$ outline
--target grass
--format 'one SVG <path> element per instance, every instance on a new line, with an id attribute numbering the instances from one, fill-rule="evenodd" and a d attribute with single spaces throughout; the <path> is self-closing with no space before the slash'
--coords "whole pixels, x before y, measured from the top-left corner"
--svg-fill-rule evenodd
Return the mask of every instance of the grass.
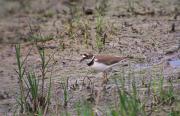
<path id="1" fill-rule="evenodd" d="M 63 104 L 64 108 L 67 108 L 68 102 L 68 82 L 69 78 L 67 78 L 65 83 L 63 85 L 63 94 L 64 98 L 63 96 L 64 100 L 64 103 Z"/>
<path id="2" fill-rule="evenodd" d="M 76 5 L 79 4 L 75 2 L 77 1 L 70 1 L 68 6 L 69 10 L 69 17 L 67 19 L 67 24 L 68 22 L 67 26 L 65 24 L 65 28 L 66 26 L 67 28 L 67 33 L 70 39 L 73 39 L 74 38 L 76 33 L 74 31 L 74 22 L 79 19 L 79 18 L 81 14 L 81 12 L 80 14 L 78 8 L 80 8 Z"/>
<path id="3" fill-rule="evenodd" d="M 47 58 L 46 52 L 44 47 L 39 48 L 37 44 L 41 43 L 43 47 L 45 42 L 49 40 L 50 37 L 39 34 L 33 34 L 31 39 L 35 44 L 29 51 L 24 59 L 22 59 L 21 48 L 18 43 L 15 47 L 16 51 L 17 67 L 17 71 L 19 83 L 19 97 L 17 101 L 19 111 L 16 111 L 19 113 L 33 115 L 45 115 L 51 113 L 55 110 L 54 115 L 70 116 L 75 114 L 71 110 L 75 111 L 78 116 L 94 116 L 98 114 L 98 113 L 109 116 L 132 116 L 143 115 L 141 116 L 151 115 L 155 114 L 159 112 L 164 112 L 170 116 L 174 116 L 178 115 L 179 110 L 173 107 L 178 107 L 179 103 L 178 98 L 173 87 L 174 86 L 171 81 L 167 83 L 162 73 L 164 70 L 160 70 L 156 67 L 157 74 L 153 72 L 155 70 L 151 70 L 152 72 L 152 80 L 148 81 L 148 85 L 145 79 L 142 80 L 142 84 L 141 86 L 137 83 L 136 73 L 129 69 L 128 73 L 124 70 L 120 73 L 116 75 L 114 82 L 110 81 L 110 82 L 115 83 L 117 90 L 115 91 L 116 95 L 112 97 L 116 97 L 119 99 L 109 99 L 115 104 L 106 103 L 102 105 L 109 105 L 106 111 L 100 104 L 94 104 L 85 99 L 77 101 L 72 101 L 77 105 L 71 106 L 72 103 L 71 98 L 72 90 L 69 89 L 71 85 L 69 85 L 69 77 L 64 83 L 62 89 L 63 92 L 58 97 L 53 91 L 51 80 L 51 76 L 47 76 L 48 70 L 48 66 L 53 58 L 53 54 Z M 96 47 L 99 52 L 103 51 L 106 42 L 106 38 L 104 37 L 105 29 L 105 24 L 102 16 L 100 15 L 95 18 L 96 20 L 96 26 L 95 30 L 96 38 Z M 30 70 L 29 68 L 25 68 L 28 61 L 27 61 L 29 54 L 34 46 L 37 50 L 39 55 L 40 61 L 40 68 L 38 69 Z M 89 32 L 89 25 L 88 21 L 83 23 L 77 23 L 78 26 L 74 26 L 75 22 L 71 24 L 75 27 L 79 27 L 83 33 L 84 43 L 87 47 L 90 41 Z M 140 70 L 138 78 L 144 78 L 147 70 Z M 52 106 L 51 101 L 53 99 L 52 95 L 57 97 L 55 106 Z M 105 92 L 102 89 L 103 97 L 107 97 Z M 37 70 L 40 70 L 40 77 L 37 76 Z M 48 82 L 46 82 L 50 84 L 46 85 L 45 79 L 49 78 Z M 57 98 L 63 98 L 63 102 L 62 102 Z M 151 101 L 150 105 L 148 102 L 149 98 Z M 144 88 L 143 92 L 139 89 Z M 51 73 L 54 73 L 52 69 Z M 129 83 L 127 88 L 127 82 Z M 166 88 L 165 85 L 169 85 Z M 95 94 L 93 97 L 97 97 Z M 99 109 L 96 109 L 97 105 Z"/>
<path id="4" fill-rule="evenodd" d="M 164 83 L 165 83 L 163 75 L 159 75 L 159 80 L 151 80 L 145 88 L 149 91 L 148 96 L 139 91 L 139 84 L 137 87 L 136 79 L 134 78 L 134 74 L 127 74 L 127 76 L 124 71 L 119 74 L 115 75 L 114 80 L 117 88 L 115 92 L 118 98 L 116 101 L 111 100 L 115 104 L 107 110 L 100 109 L 100 110 L 96 109 L 96 105 L 91 103 L 86 100 L 82 100 L 78 101 L 74 107 L 75 111 L 78 116 L 94 116 L 100 113 L 109 116 L 135 116 L 139 115 L 146 116 L 165 109 L 162 108 L 167 107 L 174 107 L 179 105 L 178 98 L 177 98 L 173 88 L 173 83 L 169 80 L 169 85 L 164 89 Z M 31 48 L 27 55 L 23 60 L 21 57 L 21 49 L 20 45 L 16 45 L 15 50 L 16 48 L 16 55 L 18 68 L 17 72 L 18 74 L 20 93 L 19 92 L 20 97 L 16 100 L 19 105 L 19 112 L 23 114 L 27 114 L 31 115 L 32 114 L 41 116 L 45 115 L 52 110 L 51 107 L 50 102 L 52 98 L 51 77 L 49 81 L 48 89 L 45 93 L 45 80 L 47 69 L 48 64 L 50 61 L 52 56 L 47 59 L 46 57 L 45 50 L 43 49 L 38 50 L 41 61 L 41 78 L 37 77 L 36 71 L 29 70 L 25 68 L 25 64 L 28 58 L 28 54 L 31 52 Z M 65 83 L 64 83 L 62 88 L 63 90 L 63 95 L 58 97 L 63 97 L 63 108 L 57 108 L 56 114 L 60 114 L 64 116 L 69 116 L 73 115 L 71 111 L 69 111 L 68 105 L 70 100 L 69 93 L 69 78 L 67 78 Z M 173 108 L 166 111 L 169 116 L 177 116 L 179 111 L 179 110 Z M 127 80 L 125 79 L 133 79 L 127 92 L 127 84 L 126 86 Z M 148 106 L 148 99 L 152 99 L 151 106 Z M 133 73 L 130 70 L 129 73 Z"/>
<path id="5" fill-rule="evenodd" d="M 119 100 L 118 104 L 116 104 L 114 109 L 111 110 L 111 115 L 114 116 L 135 116 L 140 115 L 145 116 L 146 114 L 144 107 L 143 101 L 142 103 L 139 97 L 139 93 L 138 93 L 135 81 L 133 81 L 131 86 L 132 92 L 130 93 L 126 91 L 125 87 L 125 83 L 124 79 L 118 80 L 120 79 L 116 80 L 121 76 L 117 76 L 115 79 L 115 82 L 117 86 L 118 100 L 119 98 L 118 102 Z M 121 87 L 119 89 L 119 83 L 121 83 Z"/>
<path id="6" fill-rule="evenodd" d="M 18 70 L 16 71 L 18 75 L 19 84 L 20 92 L 19 104 L 20 106 L 20 112 L 22 113 L 26 111 L 26 106 L 27 106 L 25 97 L 25 93 L 23 92 L 25 92 L 23 83 L 24 73 L 25 75 L 24 63 L 27 58 L 27 56 L 23 61 L 19 58 L 21 58 L 20 47 L 20 45 L 16 45 L 15 47 L 16 51 L 16 56 L 17 60 Z"/>
<path id="7" fill-rule="evenodd" d="M 134 0 L 128 0 L 128 11 L 132 13 L 133 15 L 134 13 Z"/>
<path id="8" fill-rule="evenodd" d="M 54 39 L 54 36 L 52 35 L 43 36 L 38 34 L 33 34 L 35 35 L 31 35 L 28 39 L 28 41 L 32 42 L 36 42 L 34 41 L 39 42 L 44 42 L 49 41 Z"/>
<path id="9" fill-rule="evenodd" d="M 108 0 L 101 0 L 99 1 L 99 4 L 97 3 L 98 5 L 96 5 L 96 11 L 97 11 L 98 15 L 104 16 L 106 12 L 108 10 Z M 98 1 L 97 1 L 98 2 Z"/>
<path id="10" fill-rule="evenodd" d="M 131 115 L 133 116 L 140 115 L 144 116 L 158 113 L 159 112 L 164 112 L 164 114 L 168 114 L 170 115 L 172 110 L 171 107 L 177 107 L 179 106 L 176 104 L 180 104 L 179 100 L 177 99 L 180 99 L 176 97 L 177 95 L 174 90 L 173 84 L 171 81 L 167 83 L 167 82 L 164 81 L 164 76 L 162 75 L 159 76 L 161 77 L 157 80 L 155 79 L 150 81 L 148 85 L 144 88 L 148 88 L 142 91 L 144 91 L 142 95 L 142 92 L 138 90 L 141 89 L 135 85 L 137 85 L 134 79 L 133 80 L 131 83 L 132 84 L 130 88 L 126 85 L 126 78 L 129 79 L 135 78 L 134 77 L 134 75 L 131 75 L 131 77 L 123 77 L 125 76 L 121 74 L 119 75 L 115 75 L 115 82 L 118 87 L 119 87 L 118 85 L 122 85 L 120 86 L 122 87 L 118 88 L 119 102 L 119 104 L 117 105 L 113 105 L 116 107 L 112 109 L 111 112 L 113 116 L 120 116 L 118 115 L 124 116 Z M 179 112 L 180 111 L 176 109 L 175 114 Z M 147 104 L 151 103 L 151 105 L 150 106 Z M 150 100 L 151 98 L 151 102 L 147 102 Z M 166 86 L 164 85 L 165 83 L 166 85 Z M 128 88 L 128 92 L 127 89 L 127 87 Z"/>
<path id="11" fill-rule="evenodd" d="M 105 28 L 104 25 L 103 21 L 102 16 L 99 15 L 96 20 L 96 46 L 99 52 L 101 52 L 105 44 L 106 39 L 104 29 Z"/>
<path id="12" fill-rule="evenodd" d="M 96 45 L 98 52 L 101 52 L 104 47 L 106 40 L 107 37 L 105 36 L 107 36 L 105 32 L 106 28 L 103 18 L 103 17 L 108 9 L 108 0 L 100 0 L 98 5 L 96 7 L 97 14 L 96 15 Z"/>
<path id="13" fill-rule="evenodd" d="M 90 43 L 91 37 L 90 39 L 90 35 L 89 28 L 90 28 L 88 20 L 82 20 L 82 22 L 84 23 L 80 24 L 80 28 L 82 32 L 83 38 L 83 43 L 81 43 L 87 47 L 85 48 L 88 48 Z"/>
<path id="14" fill-rule="evenodd" d="M 44 43 L 47 41 L 54 39 L 54 35 L 43 35 L 40 33 L 36 33 L 31 29 L 32 36 L 31 34 L 28 40 L 34 43 L 35 41 L 36 45 L 35 46 L 38 52 L 40 60 L 40 68 L 32 70 L 28 68 L 26 68 L 27 60 L 32 49 L 31 48 L 24 59 L 22 59 L 21 47 L 18 43 L 15 47 L 16 51 L 17 71 L 19 83 L 19 98 L 17 98 L 18 109 L 16 113 L 31 115 L 43 116 L 51 113 L 55 115 L 69 116 L 73 115 L 82 116 L 94 116 L 100 114 L 110 116 L 135 116 L 139 115 L 146 116 L 153 115 L 157 113 L 162 112 L 170 116 L 178 116 L 179 114 L 180 102 L 172 81 L 167 82 L 162 74 L 163 70 L 159 71 L 157 75 L 152 72 L 152 76 L 150 81 L 146 82 L 146 70 L 142 70 L 138 73 L 142 73 L 138 77 L 135 76 L 135 72 L 129 74 L 124 70 L 120 73 L 116 75 L 114 81 L 110 80 L 110 84 L 115 83 L 115 88 L 114 94 L 107 94 L 107 91 L 112 92 L 109 90 L 102 90 L 103 95 L 102 98 L 110 98 L 106 101 L 100 101 L 104 104 L 91 103 L 85 98 L 83 99 L 71 101 L 73 93 L 80 91 L 80 92 L 84 92 L 84 90 L 79 90 L 77 89 L 72 92 L 70 88 L 69 78 L 67 78 L 63 84 L 62 89 L 62 94 L 58 95 L 52 91 L 55 91 L 52 86 L 51 76 L 47 76 L 48 70 L 48 66 L 53 58 L 53 54 L 48 58 L 44 47 L 38 49 L 37 44 L 40 43 Z M 90 31 L 91 27 L 89 21 L 87 17 L 83 17 L 82 22 L 78 21 L 80 16 L 77 12 L 76 5 L 72 4 L 69 8 L 70 12 L 70 16 L 65 24 L 65 28 L 64 29 L 67 33 L 68 37 L 74 42 L 76 37 L 82 36 L 83 40 L 82 45 L 84 45 L 88 48 L 89 43 L 91 43 L 91 35 Z M 95 20 L 95 42 L 93 44 L 99 52 L 103 52 L 107 39 L 105 35 L 106 26 L 104 22 L 104 16 L 108 7 L 108 0 L 101 0 L 100 5 L 96 9 L 98 13 L 94 18 Z M 129 11 L 133 13 L 134 9 L 133 1 L 128 0 L 129 7 Z M 55 99 L 51 96 L 56 96 L 56 103 L 54 107 L 50 100 Z M 53 14 L 51 12 L 46 12 L 48 13 L 43 15 L 46 17 L 53 17 Z M 143 78 L 142 85 L 138 85 L 137 78 L 140 79 Z M 82 34 L 77 36 L 77 32 L 78 30 L 82 31 Z M 65 49 L 64 40 L 61 45 L 63 50 Z M 40 70 L 40 76 L 37 76 L 37 70 Z M 63 100 L 63 102 L 59 101 L 61 97 Z M 51 73 L 55 73 L 52 68 Z M 113 31 L 111 35 L 115 35 Z M 48 81 L 44 80 L 48 77 Z M 141 89 L 145 89 L 142 92 Z M 91 97 L 97 97 L 96 95 Z M 105 109 L 104 106 L 108 106 Z M 111 86 L 107 84 L 106 86 Z M 78 97 L 83 97 L 79 95 Z M 63 38 L 65 37 L 61 35 Z M 95 91 L 93 87 L 93 91 Z M 115 98 L 111 98 L 112 96 Z"/>
<path id="15" fill-rule="evenodd" d="M 32 49 L 30 49 L 24 60 L 21 57 L 21 51 L 20 46 L 18 43 L 15 47 L 16 51 L 16 56 L 18 67 L 17 73 L 19 82 L 20 94 L 19 98 L 17 100 L 18 105 L 19 103 L 20 109 L 20 113 L 25 114 L 39 114 L 40 112 L 44 114 L 46 114 L 50 102 L 51 94 L 51 77 L 48 78 L 50 79 L 49 82 L 48 90 L 46 94 L 46 96 L 44 91 L 45 89 L 45 79 L 47 66 L 50 60 L 49 60 L 46 61 L 45 57 L 45 53 L 44 49 L 39 50 L 38 49 L 41 60 L 41 77 L 43 77 L 39 80 L 36 73 L 26 68 L 25 64 L 27 61 L 27 59 Z M 38 83 L 41 81 L 41 84 Z"/>

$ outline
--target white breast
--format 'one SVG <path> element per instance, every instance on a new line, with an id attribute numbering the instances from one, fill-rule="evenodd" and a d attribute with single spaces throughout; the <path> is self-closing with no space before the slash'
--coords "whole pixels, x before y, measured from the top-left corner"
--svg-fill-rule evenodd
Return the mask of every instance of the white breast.
<path id="1" fill-rule="evenodd" d="M 102 63 L 96 62 L 94 62 L 94 63 L 91 67 L 96 70 L 98 71 L 102 71 L 100 72 L 107 70 L 109 67 L 110 69 L 110 67 Z"/>

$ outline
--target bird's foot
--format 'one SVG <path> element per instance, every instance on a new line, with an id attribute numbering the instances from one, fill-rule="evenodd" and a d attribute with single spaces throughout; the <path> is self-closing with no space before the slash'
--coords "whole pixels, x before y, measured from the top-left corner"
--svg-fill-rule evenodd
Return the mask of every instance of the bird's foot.
<path id="1" fill-rule="evenodd" d="M 103 80 L 102 85 L 105 84 L 107 84 L 109 80 L 110 79 L 106 78 L 104 79 Z"/>

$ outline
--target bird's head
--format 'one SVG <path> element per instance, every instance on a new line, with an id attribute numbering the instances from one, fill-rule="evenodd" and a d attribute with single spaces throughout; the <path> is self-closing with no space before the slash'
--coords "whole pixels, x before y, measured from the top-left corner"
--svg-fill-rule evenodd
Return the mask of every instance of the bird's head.
<path id="1" fill-rule="evenodd" d="M 84 53 L 86 54 L 81 54 L 82 57 L 80 61 L 81 62 L 85 60 L 88 60 L 93 58 L 93 54 L 89 53 Z"/>

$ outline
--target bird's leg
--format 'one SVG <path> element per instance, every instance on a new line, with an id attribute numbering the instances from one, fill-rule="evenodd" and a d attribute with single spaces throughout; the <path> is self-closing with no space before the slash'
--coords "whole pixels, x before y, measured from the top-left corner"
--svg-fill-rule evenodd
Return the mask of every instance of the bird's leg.
<path id="1" fill-rule="evenodd" d="M 103 72 L 103 76 L 104 80 L 103 78 L 103 83 L 107 83 L 108 79 L 107 76 L 107 72 L 105 71 Z"/>

